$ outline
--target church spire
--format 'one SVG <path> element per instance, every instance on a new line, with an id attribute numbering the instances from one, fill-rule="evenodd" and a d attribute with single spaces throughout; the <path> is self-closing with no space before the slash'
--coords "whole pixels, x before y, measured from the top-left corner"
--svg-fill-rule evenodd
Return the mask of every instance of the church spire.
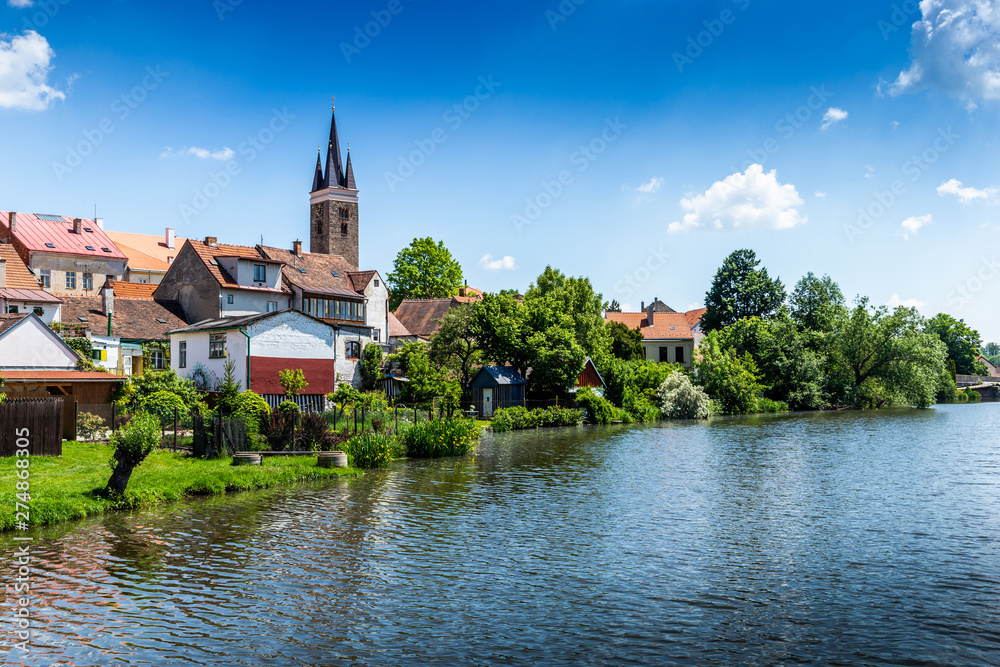
<path id="1" fill-rule="evenodd" d="M 314 175 L 314 178 L 311 192 L 315 192 L 319 190 L 323 189 L 323 173 L 321 161 L 321 152 L 319 148 L 317 150 L 317 158 Z"/>
<path id="2" fill-rule="evenodd" d="M 345 187 L 352 190 L 356 190 L 357 189 L 351 160 L 350 147 L 348 147 L 345 180 Z"/>
<path id="3" fill-rule="evenodd" d="M 324 187 L 328 188 L 335 187 L 344 187 L 345 180 L 341 158 L 341 152 L 339 142 L 339 138 L 336 125 L 335 110 L 335 105 L 332 109 L 332 114 L 330 134 L 327 159 L 326 172 L 324 183 Z"/>

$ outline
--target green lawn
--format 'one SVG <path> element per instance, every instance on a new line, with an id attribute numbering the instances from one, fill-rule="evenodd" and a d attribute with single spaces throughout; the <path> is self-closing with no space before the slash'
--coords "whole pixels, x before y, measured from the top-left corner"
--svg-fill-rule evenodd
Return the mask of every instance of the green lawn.
<path id="1" fill-rule="evenodd" d="M 267 457 L 261 466 L 231 466 L 231 459 L 206 461 L 164 451 L 153 452 L 133 473 L 124 497 L 115 501 L 105 499 L 96 493 L 104 488 L 112 471 L 108 464 L 112 449 L 106 444 L 64 442 L 62 458 L 31 457 L 29 470 L 30 502 L 29 525 L 42 525 L 89 516 L 117 509 L 151 506 L 181 499 L 185 496 L 223 494 L 227 492 L 267 488 L 298 481 L 360 475 L 356 469 L 318 468 L 315 457 Z M 15 505 L 18 493 L 15 457 L 0 458 L 0 531 L 13 530 L 18 519 Z"/>

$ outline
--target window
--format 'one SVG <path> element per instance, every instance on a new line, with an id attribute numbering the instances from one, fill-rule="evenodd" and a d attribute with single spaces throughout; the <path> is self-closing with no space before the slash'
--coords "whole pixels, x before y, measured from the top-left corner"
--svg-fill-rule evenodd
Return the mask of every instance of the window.
<path id="1" fill-rule="evenodd" d="M 65 285 L 67 289 L 76 289 L 76 272 L 66 272 L 65 277 Z"/>
<path id="2" fill-rule="evenodd" d="M 45 246 L 48 248 L 55 248 L 55 245 L 51 243 L 45 243 Z"/>
<path id="3" fill-rule="evenodd" d="M 103 356 L 104 351 L 94 348 L 96 349 L 92 349 L 92 361 L 101 361 Z"/>
<path id="4" fill-rule="evenodd" d="M 345 207 L 340 207 L 339 212 L 339 217 L 342 219 L 350 219 L 350 212 L 349 208 Z"/>
<path id="5" fill-rule="evenodd" d="M 148 284 L 148 280 L 146 279 L 139 279 L 139 283 L 142 284 Z"/>
<path id="6" fill-rule="evenodd" d="M 378 288 L 379 286 L 379 281 L 380 280 L 376 279 L 374 281 L 374 287 Z"/>
<path id="7" fill-rule="evenodd" d="M 91 246 L 88 245 L 84 247 L 89 251 L 95 251 L 95 247 Z"/>
<path id="8" fill-rule="evenodd" d="M 669 363 L 669 347 L 659 347 L 659 363 Z"/>
<path id="9" fill-rule="evenodd" d="M 374 329 L 372 334 L 372 338 L 374 342 L 379 342 L 380 338 L 380 330 L 378 329 Z"/>
<path id="10" fill-rule="evenodd" d="M 33 308 L 33 312 L 35 315 L 40 317 L 44 315 L 44 309 L 41 307 L 37 306 Z"/>
<path id="11" fill-rule="evenodd" d="M 89 233 L 93 233 L 93 229 L 85 226 L 84 231 Z"/>
<path id="12" fill-rule="evenodd" d="M 180 341 L 178 345 L 178 368 L 186 368 L 187 354 L 187 345 L 186 341 Z"/>
<path id="13" fill-rule="evenodd" d="M 262 264 L 254 264 L 254 282 L 266 282 L 266 266 Z"/>
<path id="14" fill-rule="evenodd" d="M 675 352 L 675 363 L 684 363 L 685 359 L 684 348 L 683 346 L 677 346 Z"/>
<path id="15" fill-rule="evenodd" d="M 151 368 L 161 370 L 165 369 L 166 365 L 164 351 L 160 349 L 149 349 L 149 359 L 148 363 Z"/>
<path id="16" fill-rule="evenodd" d="M 345 344 L 346 352 L 346 357 L 350 359 L 356 359 L 360 358 L 360 343 L 356 341 L 350 341 Z"/>
<path id="17" fill-rule="evenodd" d="M 231 295 L 227 295 L 227 304 L 234 304 L 234 296 L 230 294 Z"/>
<path id="18" fill-rule="evenodd" d="M 51 270 L 45 269 L 40 271 L 41 281 L 41 286 L 44 288 L 51 288 Z"/>
<path id="19" fill-rule="evenodd" d="M 341 226 L 341 235 L 343 236 L 347 236 L 348 234 L 348 227 L 347 223 L 342 223 Z"/>
<path id="20" fill-rule="evenodd" d="M 167 260 L 168 265 L 169 265 L 173 263 L 174 258 L 173 256 L 169 256 L 168 255 Z"/>
<path id="21" fill-rule="evenodd" d="M 12 305 L 8 305 L 7 310 L 8 313 L 13 314 L 17 314 L 19 311 L 17 306 Z"/>
<path id="22" fill-rule="evenodd" d="M 222 334 L 210 334 L 210 341 L 209 358 L 226 358 L 226 334 Z"/>
<path id="23" fill-rule="evenodd" d="M 88 290 L 93 290 L 93 273 L 84 272 L 82 275 L 82 285 L 83 289 Z"/>
<path id="24" fill-rule="evenodd" d="M 111 253 L 112 251 L 107 247 L 102 247 L 102 251 L 106 253 Z"/>
<path id="25" fill-rule="evenodd" d="M 278 305 L 276 301 L 267 301 L 266 304 L 266 312 L 270 313 L 271 312 L 276 312 L 278 308 L 277 307 Z"/>

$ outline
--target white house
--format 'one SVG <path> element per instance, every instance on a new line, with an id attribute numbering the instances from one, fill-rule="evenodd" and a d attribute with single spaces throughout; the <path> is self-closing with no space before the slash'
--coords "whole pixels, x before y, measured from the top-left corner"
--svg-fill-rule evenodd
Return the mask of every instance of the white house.
<path id="1" fill-rule="evenodd" d="M 643 336 L 643 347 L 646 359 L 660 363 L 676 363 L 688 368 L 694 368 L 694 355 L 704 336 L 700 327 L 700 321 L 705 312 L 704 308 L 678 313 L 657 298 L 647 308 L 644 303 L 641 312 L 607 312 L 605 316 L 608 322 L 618 322 L 624 324 L 631 330 L 639 329 Z"/>
<path id="2" fill-rule="evenodd" d="M 201 390 L 217 390 L 225 374 L 227 361 L 235 364 L 234 374 L 238 384 L 261 395 L 274 407 L 284 399 L 278 375 L 285 369 L 302 369 L 308 384 L 299 401 L 302 406 L 311 409 L 323 409 L 325 396 L 334 391 L 338 382 L 348 382 L 356 386 L 360 381 L 356 357 L 347 358 L 352 347 L 372 341 L 369 327 L 331 324 L 294 310 L 285 310 L 279 312 L 204 321 L 170 332 L 172 365 L 180 376 L 192 379 Z"/>

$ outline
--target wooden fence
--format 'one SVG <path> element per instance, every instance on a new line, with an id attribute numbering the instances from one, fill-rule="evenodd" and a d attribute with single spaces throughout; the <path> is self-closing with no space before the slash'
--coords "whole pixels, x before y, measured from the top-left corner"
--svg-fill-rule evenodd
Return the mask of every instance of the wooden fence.
<path id="1" fill-rule="evenodd" d="M 7 457 L 15 455 L 19 440 L 22 446 L 27 439 L 27 448 L 31 456 L 62 456 L 63 398 L 49 398 L 47 399 L 31 399 L 9 400 L 0 403 L 0 456 Z"/>

